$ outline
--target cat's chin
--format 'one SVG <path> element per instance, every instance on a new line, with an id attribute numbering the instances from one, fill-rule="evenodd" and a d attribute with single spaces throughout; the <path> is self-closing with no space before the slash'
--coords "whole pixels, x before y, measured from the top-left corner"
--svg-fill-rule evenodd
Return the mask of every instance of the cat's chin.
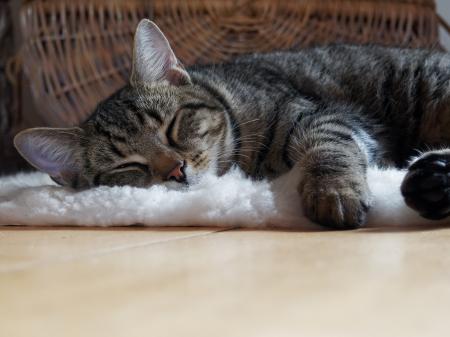
<path id="1" fill-rule="evenodd" d="M 169 190 L 177 190 L 177 191 L 185 189 L 189 187 L 189 185 L 187 182 L 179 183 L 181 182 L 171 181 L 167 181 L 162 183 L 161 184 Z"/>
<path id="2" fill-rule="evenodd" d="M 161 185 L 165 186 L 167 189 L 172 190 L 182 190 L 190 187 L 196 185 L 201 182 L 204 177 L 210 174 L 210 172 L 201 172 L 203 173 L 191 174 L 187 174 L 186 181 L 182 182 L 172 181 L 166 181 L 161 183 Z"/>
<path id="3" fill-rule="evenodd" d="M 217 171 L 215 167 L 211 166 L 207 168 L 200 171 L 195 171 L 190 167 L 188 166 L 185 171 L 186 175 L 186 184 L 190 186 L 198 184 L 204 177 L 212 175 L 217 175 Z"/>

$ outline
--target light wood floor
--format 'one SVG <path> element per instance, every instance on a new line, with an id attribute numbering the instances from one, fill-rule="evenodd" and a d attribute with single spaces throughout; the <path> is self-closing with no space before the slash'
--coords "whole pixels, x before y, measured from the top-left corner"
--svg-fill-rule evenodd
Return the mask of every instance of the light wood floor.
<path id="1" fill-rule="evenodd" d="M 93 229 L 0 227 L 0 337 L 84 337 L 88 336 L 111 337 L 173 336 L 177 337 L 266 336 L 328 336 L 332 337 L 409 336 L 450 336 L 450 229 L 366 230 L 343 232 L 300 232 L 197 229 L 159 229 L 131 228 Z"/>

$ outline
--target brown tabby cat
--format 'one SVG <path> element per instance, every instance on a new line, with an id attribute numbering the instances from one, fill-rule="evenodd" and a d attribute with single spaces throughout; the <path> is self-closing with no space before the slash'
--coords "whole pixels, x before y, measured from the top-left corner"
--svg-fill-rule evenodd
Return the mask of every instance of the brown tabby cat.
<path id="1" fill-rule="evenodd" d="M 225 64 L 197 66 L 186 69 L 180 64 L 163 34 L 155 24 L 148 20 L 142 20 L 137 29 L 134 46 L 133 68 L 129 84 L 98 105 L 91 117 L 79 127 L 55 129 L 51 128 L 35 128 L 19 133 L 15 140 L 17 149 L 35 167 L 47 173 L 60 184 L 78 189 L 103 185 L 132 185 L 142 187 L 174 180 L 181 184 L 192 183 L 209 169 L 220 176 L 236 164 L 250 177 L 272 179 L 292 169 L 300 170 L 302 178 L 297 187 L 306 215 L 318 223 L 335 228 L 355 228 L 363 224 L 370 205 L 370 196 L 366 176 L 367 166 L 373 165 L 406 167 L 415 150 L 437 146 L 448 146 L 450 141 L 450 56 L 446 53 L 430 51 L 344 45 L 313 48 L 300 51 L 250 55 Z M 423 153 L 410 167 L 402 187 L 406 202 L 425 217 L 438 219 L 450 213 L 450 149 Z"/>

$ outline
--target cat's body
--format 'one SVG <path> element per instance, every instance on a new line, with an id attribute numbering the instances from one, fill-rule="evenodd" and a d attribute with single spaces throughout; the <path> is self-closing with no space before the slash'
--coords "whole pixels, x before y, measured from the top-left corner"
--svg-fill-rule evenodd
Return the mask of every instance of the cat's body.
<path id="1" fill-rule="evenodd" d="M 450 55 L 426 50 L 334 45 L 293 52 L 282 52 L 241 57 L 232 62 L 218 65 L 198 66 L 188 69 L 193 83 L 207 89 L 213 95 L 219 95 L 228 107 L 237 125 L 237 139 L 240 133 L 246 137 L 240 142 L 240 153 L 245 153 L 248 157 L 238 157 L 234 159 L 250 176 L 267 178 L 280 174 L 291 168 L 299 148 L 288 146 L 302 139 L 294 138 L 296 130 L 312 133 L 334 114 L 336 119 L 324 127 L 328 133 L 324 140 L 345 141 L 348 135 L 362 145 L 367 155 L 369 164 L 405 167 L 409 159 L 425 146 L 442 145 L 450 140 Z M 449 123 L 448 132 L 441 132 L 443 122 Z M 320 140 L 321 133 L 313 138 Z M 448 105 L 448 111 L 440 111 Z"/>
<path id="2" fill-rule="evenodd" d="M 293 168 L 302 170 L 298 188 L 305 214 L 321 224 L 339 228 L 354 228 L 362 224 L 371 202 L 366 176 L 368 165 L 407 167 L 409 158 L 420 148 L 449 146 L 450 139 L 450 55 L 443 53 L 427 51 L 376 47 L 342 46 L 319 47 L 302 51 L 245 56 L 227 64 L 196 66 L 185 70 L 177 61 L 161 32 L 151 23 L 143 21 L 136 35 L 133 71 L 130 84 L 99 105 L 93 115 L 79 128 L 58 130 L 40 129 L 25 132 L 16 142 L 20 151 L 37 167 L 47 172 L 60 183 L 79 188 L 104 184 L 145 186 L 171 179 L 192 182 L 207 169 L 222 174 L 236 164 L 252 178 L 275 178 Z M 438 218 L 448 215 L 450 203 L 446 176 L 449 153 L 445 150 L 425 155 L 412 166 L 405 180 L 403 192 L 409 205 L 427 217 Z"/>

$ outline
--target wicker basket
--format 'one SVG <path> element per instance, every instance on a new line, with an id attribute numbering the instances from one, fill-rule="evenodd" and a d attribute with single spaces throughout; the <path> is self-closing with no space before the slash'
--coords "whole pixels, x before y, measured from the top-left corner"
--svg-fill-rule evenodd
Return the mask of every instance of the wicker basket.
<path id="1" fill-rule="evenodd" d="M 82 1 L 65 0 L 51 1 L 39 0 L 26 2 L 21 11 L 21 27 L 26 42 L 22 51 L 22 62 L 40 113 L 48 125 L 59 126 L 76 124 L 85 118 L 100 100 L 106 97 L 125 83 L 129 74 L 132 36 L 138 21 L 145 17 L 152 18 L 168 36 L 178 57 L 186 64 L 223 61 L 239 54 L 258 51 L 264 52 L 279 49 L 294 49 L 306 46 L 333 42 L 374 43 L 389 45 L 419 47 L 438 47 L 438 21 L 433 0 L 287 0 L 232 1 L 222 0 L 124 0 Z"/>

